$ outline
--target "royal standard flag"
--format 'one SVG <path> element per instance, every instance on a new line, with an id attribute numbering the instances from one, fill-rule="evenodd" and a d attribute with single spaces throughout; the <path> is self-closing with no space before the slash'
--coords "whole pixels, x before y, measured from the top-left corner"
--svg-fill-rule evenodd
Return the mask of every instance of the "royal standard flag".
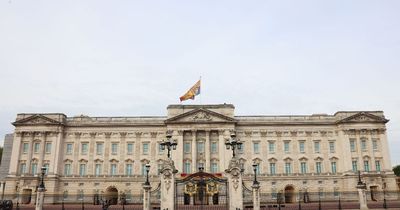
<path id="1" fill-rule="evenodd" d="M 200 88 L 201 80 L 199 80 L 196 84 L 191 87 L 184 95 L 180 97 L 180 100 L 181 102 L 186 100 L 191 99 L 193 100 L 195 97 L 195 96 L 200 94 Z"/>

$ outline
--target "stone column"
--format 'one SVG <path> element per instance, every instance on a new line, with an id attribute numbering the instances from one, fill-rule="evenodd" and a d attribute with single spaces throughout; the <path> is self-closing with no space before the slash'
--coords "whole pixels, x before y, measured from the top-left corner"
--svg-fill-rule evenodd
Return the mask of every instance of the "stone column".
<path id="1" fill-rule="evenodd" d="M 151 209 L 150 194 L 151 186 L 149 185 L 144 184 L 143 187 L 144 191 L 143 200 L 143 210 L 149 210 Z"/>
<path id="2" fill-rule="evenodd" d="M 259 194 L 260 185 L 257 183 L 253 183 L 252 187 L 253 193 L 253 210 L 260 210 L 260 192 Z"/>
<path id="3" fill-rule="evenodd" d="M 210 172 L 211 171 L 210 168 L 210 130 L 206 130 L 205 132 L 206 132 L 205 144 L 204 148 L 205 146 L 205 157 L 206 161 L 205 163 L 205 167 L 204 167 L 206 172 Z"/>
<path id="4" fill-rule="evenodd" d="M 38 134 L 34 132 L 32 132 L 32 134 L 30 138 L 30 142 L 29 140 L 28 145 L 29 143 L 28 148 L 28 152 L 27 154 L 28 158 L 26 162 L 27 174 L 31 174 L 32 170 L 31 169 L 32 151 L 33 153 L 32 148 L 34 147 L 32 147 L 34 140 L 35 134 Z M 32 175 L 34 175 L 33 173 Z"/>
<path id="5" fill-rule="evenodd" d="M 226 169 L 225 156 L 225 150 L 226 152 L 225 145 L 224 131 L 225 130 L 221 129 L 219 130 L 218 131 L 218 146 L 219 164 L 219 171 L 224 171 Z"/>
<path id="6" fill-rule="evenodd" d="M 197 149 L 196 134 L 196 130 L 192 130 L 192 173 L 195 173 L 197 170 Z"/>
<path id="7" fill-rule="evenodd" d="M 379 150 L 381 151 L 381 154 L 390 154 L 389 151 L 389 146 L 386 133 L 386 129 L 379 129 L 379 134 L 378 149 Z M 391 166 L 391 162 L 390 155 L 388 155 L 383 158 L 382 160 L 381 171 L 392 171 Z M 379 147 L 380 145 L 381 147 L 380 149 Z"/>
<path id="8" fill-rule="evenodd" d="M 225 170 L 228 179 L 229 193 L 230 198 L 229 199 L 229 209 L 232 210 L 236 210 L 238 209 L 243 210 L 243 192 L 242 179 L 240 165 L 239 161 L 240 160 L 235 157 L 230 162 L 227 170 Z"/>
<path id="9" fill-rule="evenodd" d="M 161 210 L 174 210 L 175 204 L 175 175 L 177 172 L 174 165 L 174 161 L 170 159 L 168 159 L 163 161 L 162 168 L 160 172 L 161 174 L 161 204 L 160 206 Z"/>
<path id="10" fill-rule="evenodd" d="M 20 156 L 20 151 L 21 143 L 24 133 L 20 132 L 15 132 L 14 138 L 13 139 L 13 143 L 11 155 L 11 160 L 13 160 L 14 161 L 10 161 L 10 167 L 9 172 L 10 170 L 10 175 L 17 175 L 18 171 Z"/>

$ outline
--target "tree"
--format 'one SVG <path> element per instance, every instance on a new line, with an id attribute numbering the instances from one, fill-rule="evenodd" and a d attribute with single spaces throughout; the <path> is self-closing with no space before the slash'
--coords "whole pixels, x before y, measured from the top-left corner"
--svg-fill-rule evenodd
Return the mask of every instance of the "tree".
<path id="1" fill-rule="evenodd" d="M 400 176 L 400 165 L 398 165 L 393 168 L 393 172 L 394 172 L 396 176 Z"/>
<path id="2" fill-rule="evenodd" d="M 1 166 L 2 159 L 3 147 L 0 147 L 0 164 Z"/>

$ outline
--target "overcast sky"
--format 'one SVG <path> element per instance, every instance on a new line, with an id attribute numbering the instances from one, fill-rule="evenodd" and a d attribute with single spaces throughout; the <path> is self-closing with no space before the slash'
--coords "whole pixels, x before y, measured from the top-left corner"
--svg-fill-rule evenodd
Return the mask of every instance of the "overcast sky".
<path id="1" fill-rule="evenodd" d="M 332 114 L 340 110 L 383 110 L 390 121 L 387 127 L 393 165 L 400 164 L 400 100 L 399 96 L 400 38 L 400 1 L 348 1 L 298 1 L 232 1 L 100 1 L 68 0 L 62 1 L 0 0 L 0 136 L 13 132 L 13 126 L 9 123 L 14 121 L 17 113 L 26 112 L 60 112 L 72 116 L 83 114 L 93 116 L 115 116 L 166 115 L 166 105 L 179 103 L 179 97 L 202 76 L 202 96 L 191 103 L 231 103 L 235 105 L 237 115 L 266 114 L 270 115 L 327 113 Z"/>

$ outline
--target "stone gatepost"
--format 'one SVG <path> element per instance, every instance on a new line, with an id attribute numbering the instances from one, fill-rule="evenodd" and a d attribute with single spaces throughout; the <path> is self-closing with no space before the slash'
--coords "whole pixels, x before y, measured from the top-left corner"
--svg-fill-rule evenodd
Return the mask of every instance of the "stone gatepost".
<path id="1" fill-rule="evenodd" d="M 143 210 L 150 210 L 151 208 L 151 202 L 150 195 L 151 185 L 145 184 L 143 184 L 144 193 L 143 198 Z"/>
<path id="2" fill-rule="evenodd" d="M 239 161 L 236 157 L 233 157 L 229 164 L 228 169 L 225 170 L 226 173 L 228 178 L 229 194 L 229 209 L 232 210 L 243 210 L 243 190 L 242 181 L 241 170 L 240 166 Z"/>
<path id="3" fill-rule="evenodd" d="M 43 205 L 44 199 L 45 188 L 39 187 L 37 191 L 36 202 L 35 210 L 41 210 L 43 209 Z"/>
<path id="4" fill-rule="evenodd" d="M 360 185 L 357 185 L 357 188 L 359 196 L 360 210 L 368 210 L 369 208 L 368 209 L 367 204 L 366 191 L 365 193 L 366 189 L 366 185 L 364 184 Z"/>
<path id="5" fill-rule="evenodd" d="M 361 174 L 359 170 L 358 172 L 358 183 L 356 187 L 358 191 L 359 196 L 360 210 L 368 210 L 366 194 L 366 188 L 367 190 L 366 184 L 361 181 Z"/>
<path id="6" fill-rule="evenodd" d="M 259 183 L 253 183 L 252 187 L 253 193 L 253 210 L 260 210 L 260 193 L 259 191 L 260 187 Z"/>
<path id="7" fill-rule="evenodd" d="M 163 161 L 161 171 L 160 170 L 161 176 L 161 204 L 160 206 L 161 210 L 174 210 L 175 204 L 175 175 L 178 171 L 176 170 L 174 165 L 174 161 L 170 159 L 168 159 Z"/>

